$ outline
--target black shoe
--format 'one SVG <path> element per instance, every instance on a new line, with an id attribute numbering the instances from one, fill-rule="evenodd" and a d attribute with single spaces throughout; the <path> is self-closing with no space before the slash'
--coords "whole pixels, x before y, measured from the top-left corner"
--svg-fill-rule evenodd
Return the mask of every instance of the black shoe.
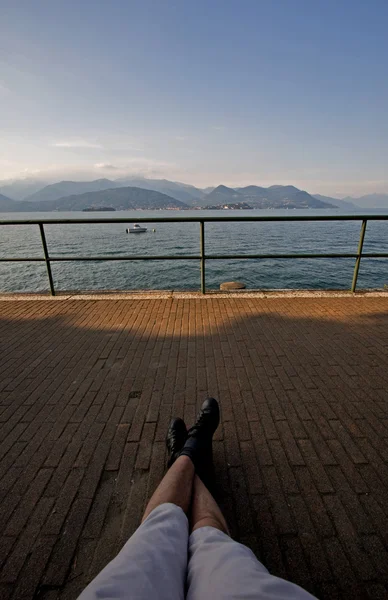
<path id="1" fill-rule="evenodd" d="M 216 399 L 208 397 L 204 402 L 197 416 L 197 420 L 193 427 L 190 428 L 188 432 L 188 437 L 192 436 L 212 439 L 212 437 L 219 425 L 220 417 L 219 405 Z"/>
<path id="2" fill-rule="evenodd" d="M 195 425 L 189 429 L 187 439 L 180 454 L 189 456 L 194 464 L 197 473 L 203 482 L 211 491 L 213 487 L 214 477 L 212 450 L 212 438 L 219 424 L 220 418 L 219 406 L 217 401 L 213 398 L 207 398 L 204 402 L 198 415 Z"/>
<path id="3" fill-rule="evenodd" d="M 187 439 L 188 434 L 185 423 L 182 419 L 178 418 L 174 418 L 170 423 L 168 430 L 166 439 L 166 443 L 169 455 L 168 468 L 170 468 L 176 459 L 179 455 Z"/>

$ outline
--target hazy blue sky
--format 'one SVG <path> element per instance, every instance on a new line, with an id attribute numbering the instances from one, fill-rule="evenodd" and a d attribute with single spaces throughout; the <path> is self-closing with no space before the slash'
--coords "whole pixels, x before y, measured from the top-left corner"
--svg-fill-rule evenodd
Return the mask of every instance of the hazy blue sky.
<path id="1" fill-rule="evenodd" d="M 117 177 L 124 173 L 140 173 L 177 179 L 200 185 L 292 183 L 313 192 L 338 194 L 388 191 L 387 159 L 388 153 L 388 0 L 58 0 L 0 0 L 0 179 L 33 173 L 73 177 Z"/>

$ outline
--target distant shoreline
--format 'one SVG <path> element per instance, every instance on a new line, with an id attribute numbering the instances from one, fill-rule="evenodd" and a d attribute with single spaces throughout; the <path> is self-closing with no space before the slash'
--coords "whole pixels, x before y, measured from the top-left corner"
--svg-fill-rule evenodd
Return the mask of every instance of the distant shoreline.
<path id="1" fill-rule="evenodd" d="M 4 211 L 0 210 L 0 214 L 21 214 L 25 213 L 29 214 L 38 213 L 52 213 L 56 214 L 74 212 L 74 213 L 87 212 L 131 212 L 135 211 L 142 212 L 158 212 L 163 211 L 176 212 L 199 211 L 235 212 L 265 211 L 272 211 L 285 210 L 289 211 L 300 210 L 307 211 L 340 211 L 341 209 L 337 207 L 330 208 L 302 207 L 277 207 L 275 208 L 271 207 L 261 208 L 263 207 L 249 208 L 234 208 L 198 207 L 176 208 L 138 208 L 118 209 L 105 207 L 103 208 L 89 208 L 73 210 L 72 209 L 62 210 L 32 210 Z M 365 210 L 359 209 L 360 210 L 350 212 L 365 212 Z M 379 209 L 368 209 L 373 211 L 380 210 Z M 382 209 L 381 210 L 388 210 L 388 207 Z"/>
<path id="2" fill-rule="evenodd" d="M 96 218 L 100 215 L 101 217 L 110 215 L 112 219 L 117 218 L 124 218 L 127 214 L 129 220 L 134 220 L 145 217 L 151 213 L 155 214 L 155 218 L 160 218 L 156 215 L 161 214 L 180 215 L 183 219 L 186 214 L 191 217 L 210 214 L 220 219 L 255 215 L 259 216 L 282 215 L 286 218 L 296 216 L 300 214 L 313 216 L 318 215 L 334 215 L 340 217 L 350 215 L 386 215 L 388 212 L 388 207 L 384 208 L 362 209 L 346 210 L 339 208 L 303 208 L 299 209 L 281 208 L 256 208 L 240 210 L 238 209 L 206 209 L 201 207 L 195 208 L 189 208 L 185 209 L 128 209 L 100 210 L 86 211 L 82 209 L 74 210 L 18 211 L 0 211 L 0 222 L 8 219 L 7 215 L 12 215 L 12 220 L 24 220 L 45 218 L 54 219 L 71 218 L 70 214 L 77 218 L 96 213 Z"/>

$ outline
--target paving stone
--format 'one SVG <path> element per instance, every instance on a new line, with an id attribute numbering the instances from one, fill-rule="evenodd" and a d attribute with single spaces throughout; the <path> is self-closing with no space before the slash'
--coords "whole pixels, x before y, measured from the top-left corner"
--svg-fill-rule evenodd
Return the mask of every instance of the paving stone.
<path id="1" fill-rule="evenodd" d="M 316 453 L 310 440 L 301 439 L 298 443 L 300 449 L 307 466 L 308 466 L 317 488 L 320 493 L 332 493 L 334 490 L 329 478 L 326 473 L 325 469 Z"/>
<path id="2" fill-rule="evenodd" d="M 324 498 L 325 504 L 332 519 L 335 525 L 338 536 L 344 548 L 351 563 L 359 576 L 365 581 L 375 579 L 376 572 L 367 554 L 363 549 L 357 536 L 357 534 L 339 498 L 335 495 L 326 495 Z"/>
<path id="3" fill-rule="evenodd" d="M 323 545 L 320 537 L 320 533 L 313 524 L 310 514 L 309 508 L 301 496 L 291 496 L 289 499 L 298 533 L 298 537 L 300 541 L 309 564 L 310 573 L 316 572 L 315 579 L 321 581 L 332 581 L 332 572 L 327 560 Z"/>
<path id="4" fill-rule="evenodd" d="M 93 500 L 93 503 L 85 525 L 82 532 L 82 537 L 89 538 L 98 538 L 104 525 L 104 521 L 114 489 L 115 481 L 115 474 L 112 472 L 106 472 L 105 476 L 98 489 Z"/>
<path id="5" fill-rule="evenodd" d="M 283 555 L 284 555 L 287 569 L 288 578 L 292 580 L 297 584 L 311 593 L 315 592 L 314 586 L 309 568 L 300 542 L 297 537 L 283 537 L 281 540 L 281 547 Z"/>
<path id="6" fill-rule="evenodd" d="M 287 578 L 286 569 L 279 543 L 279 538 L 277 534 L 276 528 L 272 514 L 269 500 L 263 495 L 253 497 L 253 503 L 258 527 L 262 558 L 264 564 L 270 572 L 277 576 Z"/>
<path id="7" fill-rule="evenodd" d="M 143 430 L 142 437 L 139 446 L 136 463 L 136 468 L 141 469 L 148 470 L 150 463 L 152 450 L 152 446 L 155 433 L 156 425 L 155 423 L 145 423 Z"/>
<path id="8" fill-rule="evenodd" d="M 43 535 L 58 535 L 60 532 L 69 510 L 77 493 L 84 476 L 85 470 L 83 469 L 73 469 L 70 473 L 65 483 L 49 517 L 43 529 Z"/>
<path id="9" fill-rule="evenodd" d="M 10 520 L 9 520 L 5 529 L 5 535 L 16 536 L 22 531 L 24 526 L 27 522 L 31 513 L 34 509 L 43 493 L 46 486 L 52 474 L 52 469 L 41 469 L 26 493 L 21 497 L 18 505 Z"/>
<path id="10" fill-rule="evenodd" d="M 388 596 L 388 591 L 387 586 L 380 583 L 368 583 L 370 584 L 366 584 L 365 589 L 366 589 L 367 597 L 371 600 L 385 600 Z"/>
<path id="11" fill-rule="evenodd" d="M 91 499 L 77 499 L 74 503 L 66 521 L 62 534 L 59 538 L 54 548 L 48 564 L 47 569 L 42 581 L 44 585 L 59 586 L 64 585 L 78 540 L 91 505 Z"/>
<path id="12" fill-rule="evenodd" d="M 2 570 L 1 575 L 1 580 L 5 582 L 15 582 L 28 556 L 31 551 L 38 536 L 41 531 L 46 519 L 49 514 L 54 502 L 52 498 L 42 497 L 37 505 L 35 510 L 19 538 L 17 543 Z M 4 538 L 1 545 L 6 547 L 6 541 L 14 540 L 16 538 Z"/>
<path id="13" fill-rule="evenodd" d="M 264 493 L 265 491 L 262 472 L 257 461 L 253 444 L 247 441 L 240 444 L 242 456 L 242 462 L 246 475 L 247 485 L 251 494 Z M 215 460 L 218 454 L 214 451 Z M 216 473 L 218 471 L 216 465 Z M 219 450 L 221 453 L 221 448 Z"/>
<path id="14" fill-rule="evenodd" d="M 288 534 L 294 534 L 296 531 L 295 525 L 289 502 L 287 497 L 283 492 L 281 483 L 276 471 L 275 467 L 263 467 L 263 476 L 268 495 L 270 499 L 272 512 L 279 535 Z"/>
<path id="15" fill-rule="evenodd" d="M 104 469 L 111 471 L 115 471 L 119 469 L 120 464 L 122 455 L 128 434 L 129 430 L 129 424 L 119 424 L 116 429 L 115 435 L 111 445 L 107 461 Z"/>
<path id="16" fill-rule="evenodd" d="M 241 467 L 229 468 L 229 475 L 232 495 L 234 500 L 239 536 L 242 537 L 254 532 L 253 518 L 245 479 L 243 471 Z"/>

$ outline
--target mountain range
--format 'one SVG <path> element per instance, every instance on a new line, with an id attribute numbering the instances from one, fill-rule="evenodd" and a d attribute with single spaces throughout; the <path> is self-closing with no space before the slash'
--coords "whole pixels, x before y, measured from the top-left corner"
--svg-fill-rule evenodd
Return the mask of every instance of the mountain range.
<path id="1" fill-rule="evenodd" d="M 388 194 L 382 194 L 374 193 L 372 194 L 364 195 L 358 198 L 347 197 L 343 198 L 343 201 L 350 202 L 356 202 L 358 206 L 375 209 L 382 208 L 388 208 Z"/>
<path id="2" fill-rule="evenodd" d="M 199 199 L 205 196 L 204 191 L 191 185 L 178 182 L 169 181 L 164 179 L 150 179 L 139 177 L 131 177 L 123 179 L 116 180 L 115 184 L 134 186 L 145 189 L 154 190 L 164 193 L 183 202 L 184 202 L 190 206 L 197 204 Z"/>
<path id="3" fill-rule="evenodd" d="M 342 199 L 336 199 L 326 196 L 318 194 L 314 194 L 314 198 L 323 202 L 333 203 L 337 208 L 344 210 L 360 210 L 361 206 L 357 205 L 353 202 L 353 199 L 349 197 L 346 201 Z M 387 207 L 388 205 L 388 194 L 387 196 Z"/>
<path id="4" fill-rule="evenodd" d="M 167 209 L 177 209 L 188 208 L 183 202 L 156 191 L 143 189 L 135 187 L 121 187 L 117 188 L 95 191 L 90 191 L 83 193 L 70 195 L 53 200 L 19 201 L 14 201 L 0 194 L 0 212 L 24 212 L 47 211 L 79 211 L 92 208 L 107 207 L 117 210 L 146 209 L 144 210 Z"/>
<path id="5" fill-rule="evenodd" d="M 138 176 L 132 176 L 115 180 L 105 179 L 90 181 L 62 181 L 50 184 L 32 179 L 20 180 L 0 186 L 0 212 L 67 210 L 82 210 L 86 208 L 108 206 L 116 209 L 149 208 L 188 208 L 243 204 L 256 208 L 338 208 L 346 211 L 373 208 L 388 208 L 388 194 L 373 194 L 355 198 L 338 199 L 318 194 L 310 194 L 293 186 L 274 185 L 267 188 L 254 185 L 233 188 L 222 185 L 203 189 L 183 183 L 170 181 L 165 179 L 149 179 Z"/>
<path id="6" fill-rule="evenodd" d="M 206 202 L 215 205 L 234 203 L 245 202 L 253 208 L 265 209 L 270 208 L 278 209 L 285 208 L 335 208 L 334 204 L 330 202 L 325 202 L 312 196 L 306 192 L 299 189 L 293 186 L 284 186 L 276 185 L 266 188 L 253 185 L 235 189 L 220 185 L 208 194 L 205 198 Z"/>
<path id="7" fill-rule="evenodd" d="M 0 187 L 0 193 L 14 200 L 22 200 L 34 202 L 39 201 L 52 201 L 67 196 L 122 187 L 135 187 L 160 192 L 186 203 L 192 205 L 205 195 L 203 191 L 193 186 L 186 184 L 174 182 L 162 179 L 149 179 L 141 177 L 128 177 L 116 180 L 102 179 L 87 182 L 81 181 L 62 181 L 47 185 L 42 183 L 37 190 L 34 180 L 29 180 L 30 184 L 27 181 L 24 187 L 18 182 Z M 28 193 L 29 185 L 32 186 L 32 192 Z"/>
<path id="8" fill-rule="evenodd" d="M 123 186 L 115 184 L 115 182 L 108 179 L 99 179 L 94 181 L 86 182 L 60 181 L 60 182 L 48 185 L 37 191 L 23 198 L 26 201 L 33 202 L 54 201 L 64 197 L 77 195 L 89 192 L 96 192 Z"/>

